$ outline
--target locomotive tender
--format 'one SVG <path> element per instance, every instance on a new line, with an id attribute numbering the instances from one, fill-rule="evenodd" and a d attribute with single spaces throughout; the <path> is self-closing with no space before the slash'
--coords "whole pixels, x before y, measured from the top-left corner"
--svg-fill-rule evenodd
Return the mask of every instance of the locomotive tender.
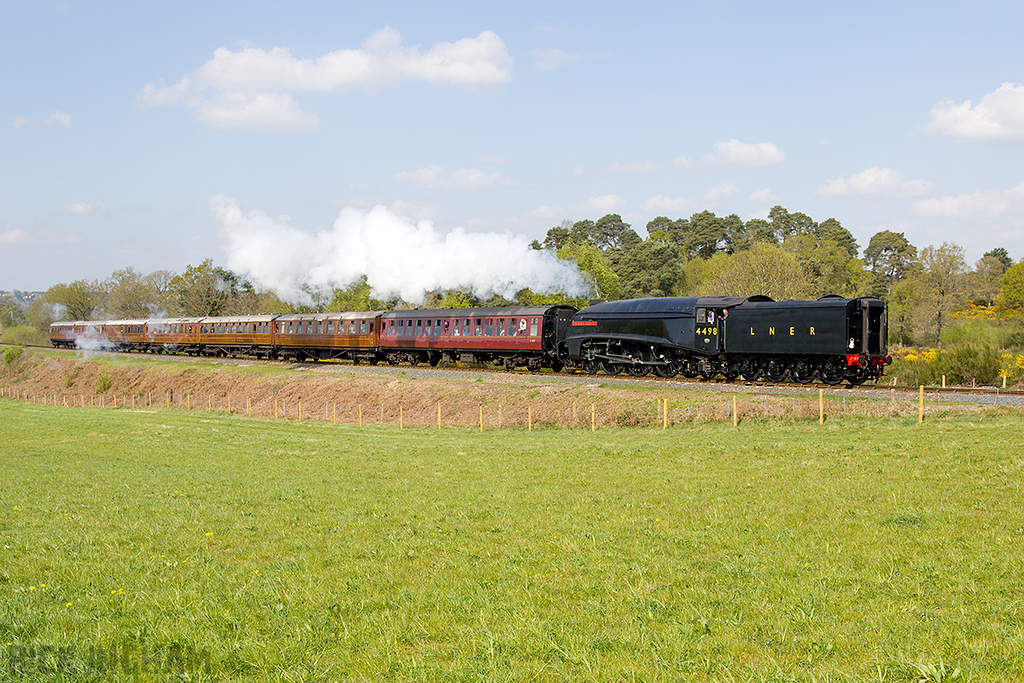
<path id="1" fill-rule="evenodd" d="M 832 385 L 845 380 L 855 384 L 881 377 L 886 363 L 886 306 L 880 299 L 827 296 L 815 301 L 776 301 L 764 296 L 744 297 L 679 297 L 640 299 L 599 303 L 579 311 L 564 305 L 454 309 L 435 309 L 133 320 L 56 322 L 51 325 L 51 344 L 58 347 L 218 356 L 306 359 L 343 359 L 374 364 L 485 362 L 517 368 L 616 373 L 671 375 L 757 379 L 779 382 L 788 377 L 803 384 L 818 378 Z"/>
<path id="2" fill-rule="evenodd" d="M 788 377 L 806 384 L 817 378 L 831 385 L 846 381 L 855 384 L 881 377 L 890 358 L 886 353 L 886 309 L 883 301 L 870 297 L 847 299 L 830 295 L 814 301 L 776 301 L 764 296 L 744 297 L 676 297 L 627 300 L 595 304 L 575 314 L 561 349 L 567 367 L 593 373 L 603 370 L 613 375 L 623 371 L 639 376 L 651 371 L 666 378 L 681 372 L 684 376 L 710 378 L 720 374 L 731 380 L 741 375 L 751 381 L 763 378 L 776 383 Z"/>

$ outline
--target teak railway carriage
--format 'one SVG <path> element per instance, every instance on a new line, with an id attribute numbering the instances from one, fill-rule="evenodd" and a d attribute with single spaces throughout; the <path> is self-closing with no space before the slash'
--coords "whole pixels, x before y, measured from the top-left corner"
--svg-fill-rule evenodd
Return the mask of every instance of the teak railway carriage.
<path id="1" fill-rule="evenodd" d="M 244 356 L 294 359 L 347 359 L 355 362 L 424 363 L 456 362 L 492 362 L 510 369 L 524 366 L 535 372 L 545 367 L 560 371 L 562 364 L 557 355 L 557 340 L 562 337 L 575 309 L 567 306 L 520 307 L 356 312 L 137 320 L 57 322 L 51 325 L 51 342 L 55 347 L 107 349 L 127 352 L 184 353 L 209 356 Z"/>
<path id="2" fill-rule="evenodd" d="M 875 298 L 845 299 L 829 295 L 816 301 L 777 302 L 762 296 L 746 297 L 681 297 L 627 300 L 596 304 L 578 312 L 570 306 L 548 306 L 413 310 L 53 323 L 50 342 L 55 346 L 201 355 L 304 359 L 345 359 L 358 362 L 418 363 L 489 362 L 511 369 L 519 367 L 590 372 L 672 375 L 758 379 L 780 382 L 789 377 L 802 384 L 818 378 L 831 384 L 879 379 L 890 359 L 886 354 L 886 304 Z"/>
<path id="3" fill-rule="evenodd" d="M 602 370 L 614 374 L 625 371 L 638 376 L 651 371 L 665 378 L 680 373 L 688 377 L 724 375 L 729 380 L 741 375 L 751 381 L 763 378 L 777 383 L 788 377 L 806 384 L 817 378 L 831 385 L 845 380 L 855 384 L 881 377 L 890 358 L 886 353 L 886 304 L 877 298 L 844 299 L 833 295 L 814 301 L 777 301 L 761 296 L 748 297 L 682 297 L 617 301 L 590 306 L 575 315 L 561 351 L 568 367 L 594 373 Z"/>

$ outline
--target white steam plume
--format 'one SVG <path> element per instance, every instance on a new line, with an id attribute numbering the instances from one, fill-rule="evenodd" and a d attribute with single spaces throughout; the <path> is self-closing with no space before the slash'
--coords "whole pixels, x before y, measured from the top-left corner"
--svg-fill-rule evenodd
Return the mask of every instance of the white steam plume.
<path id="1" fill-rule="evenodd" d="M 289 302 L 309 302 L 309 296 L 301 287 L 344 287 L 364 274 L 376 297 L 400 296 L 405 302 L 421 303 L 427 291 L 464 288 L 484 297 L 494 293 L 509 298 L 524 287 L 542 293 L 562 292 L 571 296 L 587 296 L 589 290 L 575 264 L 559 260 L 547 251 L 531 249 L 525 237 L 494 233 L 468 233 L 458 227 L 446 234 L 439 233 L 430 221 L 422 220 L 414 224 L 380 206 L 366 212 L 352 208 L 343 209 L 331 229 L 314 235 L 292 226 L 286 218 L 275 218 L 257 210 L 244 213 L 238 200 L 225 195 L 214 195 L 207 206 L 223 226 L 222 235 L 229 269 L 249 277 L 259 287 L 270 289 Z"/>

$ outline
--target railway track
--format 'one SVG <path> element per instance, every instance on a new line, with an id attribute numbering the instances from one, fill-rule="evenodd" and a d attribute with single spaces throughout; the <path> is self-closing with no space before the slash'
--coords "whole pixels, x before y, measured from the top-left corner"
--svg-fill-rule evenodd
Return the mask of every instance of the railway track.
<path id="1" fill-rule="evenodd" d="M 277 363 L 296 368 L 308 368 L 322 366 L 385 370 L 439 373 L 449 372 L 476 373 L 507 377 L 516 376 L 545 379 L 566 379 L 573 378 L 577 381 L 653 386 L 663 384 L 674 387 L 687 386 L 706 390 L 715 386 L 734 391 L 746 388 L 757 391 L 772 390 L 806 391 L 819 389 L 829 392 L 864 393 L 879 392 L 910 394 L 919 394 L 923 387 L 869 382 L 858 385 L 847 384 L 831 385 L 819 381 L 805 384 L 789 381 L 778 383 L 764 381 L 688 378 L 680 376 L 665 378 L 649 375 L 638 377 L 626 375 L 571 373 L 532 372 L 518 369 L 510 371 L 483 365 L 439 365 L 435 367 L 381 364 L 374 366 L 338 360 L 317 360 L 302 362 L 287 360 L 272 360 L 243 357 L 210 357 L 169 354 L 128 354 L 106 351 L 88 351 L 89 354 L 116 357 L 131 356 L 193 362 Z M 923 393 L 927 395 L 973 396 L 990 398 L 1011 397 L 1024 397 L 1024 390 L 994 387 L 924 386 Z M 57 349 L 47 346 L 25 346 L 34 349 L 65 353 L 82 354 L 81 350 Z"/>

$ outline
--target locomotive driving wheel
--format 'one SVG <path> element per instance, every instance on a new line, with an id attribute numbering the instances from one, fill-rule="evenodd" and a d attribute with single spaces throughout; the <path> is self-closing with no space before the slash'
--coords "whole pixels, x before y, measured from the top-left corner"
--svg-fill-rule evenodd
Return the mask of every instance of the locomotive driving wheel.
<path id="1" fill-rule="evenodd" d="M 591 375 L 597 374 L 601 368 L 601 365 L 599 361 L 593 359 L 583 360 L 582 367 L 584 371 Z"/>
<path id="2" fill-rule="evenodd" d="M 675 376 L 680 371 L 676 364 L 670 362 L 663 365 L 654 366 L 653 370 L 656 375 L 663 378 L 669 378 Z"/>
<path id="3" fill-rule="evenodd" d="M 604 370 L 607 374 L 612 375 L 617 375 L 621 373 L 625 367 L 624 364 L 618 363 L 605 363 L 604 366 Z"/>
<path id="4" fill-rule="evenodd" d="M 627 370 L 630 375 L 636 377 L 641 377 L 647 375 L 651 369 L 649 367 L 641 364 L 632 364 L 627 367 Z"/>

